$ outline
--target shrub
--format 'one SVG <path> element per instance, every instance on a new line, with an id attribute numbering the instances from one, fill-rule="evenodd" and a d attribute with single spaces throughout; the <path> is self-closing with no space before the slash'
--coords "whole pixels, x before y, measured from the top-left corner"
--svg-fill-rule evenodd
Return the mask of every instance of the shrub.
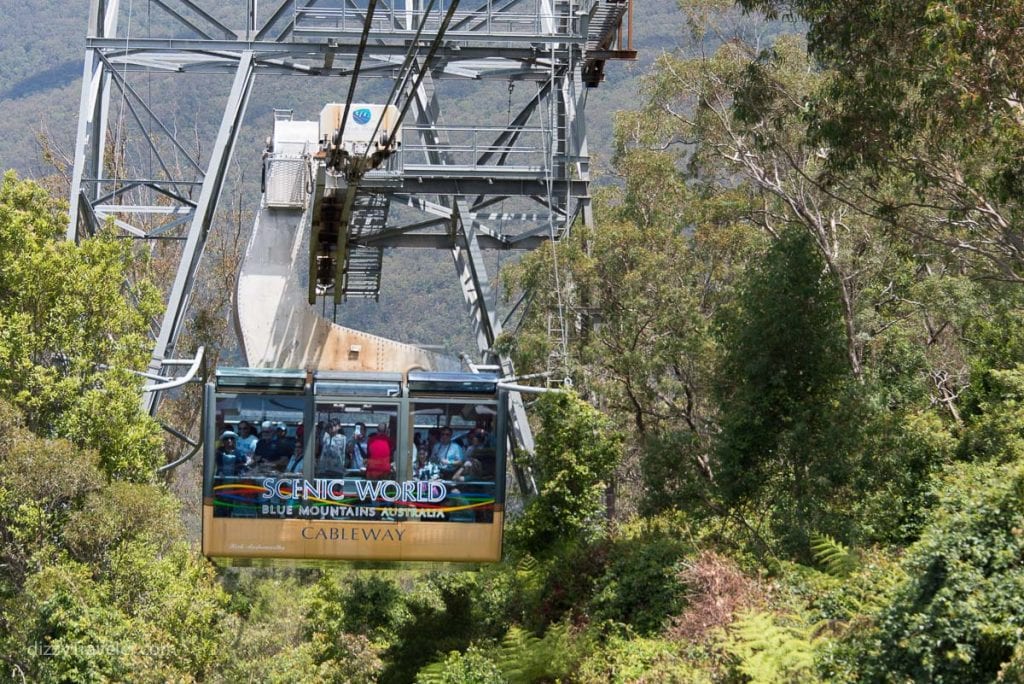
<path id="1" fill-rule="evenodd" d="M 988 681 L 996 677 L 1002 664 L 1010 659 L 1024 629 L 1024 564 L 1024 463 L 1018 462 L 1005 466 L 992 463 L 959 465 L 940 484 L 939 504 L 920 540 L 910 548 L 905 565 L 910 577 L 895 592 L 890 604 L 877 615 L 877 627 L 864 674 L 882 681 L 901 676 L 918 681 L 947 682 Z"/>
<path id="2" fill-rule="evenodd" d="M 626 624 L 642 635 L 650 635 L 660 630 L 669 616 L 677 614 L 683 605 L 683 587 L 678 578 L 679 561 L 688 550 L 688 545 L 681 541 L 672 527 L 644 521 L 644 523 L 624 529 L 609 547 L 608 562 L 603 574 L 596 578 L 593 597 L 588 604 L 591 618 L 601 621 L 613 621 Z"/>
<path id="3" fill-rule="evenodd" d="M 620 453 L 621 440 L 606 417 L 573 393 L 565 392 L 543 395 L 535 406 L 542 425 L 537 438 L 536 453 L 532 461 L 540 493 L 528 503 L 522 515 L 506 531 L 506 540 L 512 549 L 537 555 L 547 553 L 563 544 L 592 539 L 600 529 L 604 505 L 603 497 L 607 480 L 611 476 Z"/>

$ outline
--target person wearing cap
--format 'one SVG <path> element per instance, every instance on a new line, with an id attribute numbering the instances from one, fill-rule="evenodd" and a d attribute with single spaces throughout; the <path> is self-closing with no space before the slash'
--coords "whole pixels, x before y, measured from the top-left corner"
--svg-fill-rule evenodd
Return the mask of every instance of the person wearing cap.
<path id="1" fill-rule="evenodd" d="M 254 450 L 254 459 L 259 462 L 274 461 L 275 446 L 276 448 L 274 425 L 269 421 L 264 420 L 260 427 L 260 435 Z"/>
<path id="2" fill-rule="evenodd" d="M 223 477 L 234 477 L 239 475 L 244 463 L 244 458 L 239 453 L 237 449 L 236 443 L 238 436 L 234 431 L 225 431 L 220 436 L 220 445 L 216 452 L 216 462 L 218 474 Z"/>
<path id="3" fill-rule="evenodd" d="M 286 462 L 294 455 L 295 451 L 296 439 L 289 436 L 287 432 L 287 425 L 282 422 L 276 423 L 275 446 L 275 456 L 276 460 Z"/>

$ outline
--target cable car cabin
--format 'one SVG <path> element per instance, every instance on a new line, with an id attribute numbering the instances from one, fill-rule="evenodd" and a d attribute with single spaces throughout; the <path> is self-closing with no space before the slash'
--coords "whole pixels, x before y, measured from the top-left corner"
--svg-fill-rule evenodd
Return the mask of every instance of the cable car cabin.
<path id="1" fill-rule="evenodd" d="M 493 562 L 501 558 L 505 493 L 506 397 L 495 375 L 409 371 L 406 377 L 400 374 L 226 368 L 217 371 L 215 381 L 205 385 L 203 551 L 206 556 L 228 563 L 252 562 L 258 559 L 290 559 L 294 561 L 404 561 Z"/>

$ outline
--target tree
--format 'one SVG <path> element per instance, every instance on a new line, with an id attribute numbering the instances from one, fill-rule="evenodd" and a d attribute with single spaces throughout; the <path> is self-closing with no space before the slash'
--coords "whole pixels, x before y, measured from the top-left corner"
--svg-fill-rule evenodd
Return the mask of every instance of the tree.
<path id="1" fill-rule="evenodd" d="M 0 442 L 0 567 L 0 656 L 6 672 L 20 672 L 27 680 L 46 682 L 119 680 L 160 681 L 202 678 L 214 668 L 219 653 L 225 596 L 214 580 L 212 569 L 186 542 L 177 502 L 155 485 L 107 481 L 98 452 L 77 448 L 65 439 L 47 440 L 30 433 L 16 408 L 0 400 L 0 422 L 5 436 Z"/>
<path id="2" fill-rule="evenodd" d="M 29 429 L 50 437 L 65 437 L 78 446 L 93 448 L 100 454 L 102 469 L 111 477 L 142 481 L 152 478 L 153 468 L 162 456 L 159 428 L 138 407 L 140 381 L 127 371 L 144 367 L 149 355 L 148 323 L 161 306 L 154 290 L 143 278 L 128 286 L 125 275 L 140 263 L 130 244 L 105 234 L 77 245 L 62 240 L 65 217 L 62 208 L 35 185 L 7 173 L 0 187 L 0 249 L 5 256 L 0 268 L 0 395 L 10 398 L 24 413 Z"/>
<path id="3" fill-rule="evenodd" d="M 817 530 L 848 531 L 847 509 L 852 495 L 850 488 L 857 465 L 857 448 L 865 414 L 858 386 L 846 363 L 842 321 L 833 287 L 809 235 L 790 229 L 771 246 L 761 265 L 750 273 L 735 308 L 723 316 L 722 341 L 725 352 L 719 376 L 720 425 L 715 458 L 718 488 L 728 505 L 745 506 L 768 521 L 772 531 L 790 553 L 805 550 L 809 534 Z"/>
<path id="4" fill-rule="evenodd" d="M 508 544 L 522 552 L 541 554 L 592 537 L 601 527 L 604 491 L 620 455 L 621 437 L 598 411 L 571 392 L 545 394 L 535 405 L 540 422 L 535 455 L 531 460 L 537 480 L 539 494 L 528 502 L 522 516 L 515 520 L 507 533 Z"/>
<path id="5" fill-rule="evenodd" d="M 990 275 L 1019 283 L 1024 277 L 1024 255 L 1020 239 L 1024 110 L 1018 86 L 1024 73 L 1024 39 L 1019 32 L 1022 16 L 1020 2 L 996 3 L 967 0 L 952 1 L 833 0 L 739 0 L 742 7 L 776 14 L 784 10 L 808 22 L 808 44 L 810 53 L 830 74 L 822 88 L 807 100 L 806 111 L 814 139 L 822 146 L 830 166 L 837 169 L 868 167 L 878 178 L 895 182 L 893 189 L 880 184 L 869 193 L 895 225 L 955 251 L 987 259 Z"/>
<path id="6" fill-rule="evenodd" d="M 1024 469 L 1019 458 L 1006 466 L 991 462 L 957 466 L 936 483 L 939 501 L 920 540 L 909 549 L 904 564 L 910 576 L 894 591 L 888 603 L 874 618 L 875 627 L 867 638 L 861 660 L 863 678 L 872 681 L 890 681 L 895 677 L 909 680 L 942 682 L 995 681 L 1002 666 L 1012 658 L 1024 625 L 1019 608 L 1024 577 L 1019 558 L 1024 554 L 1024 536 L 1019 526 L 1021 509 L 1024 504 Z"/>

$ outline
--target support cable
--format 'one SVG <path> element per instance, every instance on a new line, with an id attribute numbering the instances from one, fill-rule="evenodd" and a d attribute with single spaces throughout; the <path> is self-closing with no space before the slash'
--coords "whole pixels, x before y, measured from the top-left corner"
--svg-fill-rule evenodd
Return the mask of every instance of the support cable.
<path id="1" fill-rule="evenodd" d="M 118 176 L 120 168 L 117 158 L 118 150 L 123 131 L 127 94 L 123 85 L 121 88 L 121 103 L 119 109 L 117 126 L 115 131 L 114 144 L 112 148 L 113 179 L 113 186 L 116 190 L 118 183 Z M 129 0 L 128 16 L 125 43 L 125 53 L 129 53 L 130 40 L 133 14 L 133 0 Z M 128 61 L 126 60 L 123 67 L 123 72 L 121 76 L 122 82 L 127 83 Z M 102 168 L 98 167 L 100 171 L 97 175 L 102 177 Z M 99 150 L 101 156 L 104 150 Z"/>
<path id="2" fill-rule="evenodd" d="M 340 146 L 352 102 L 355 94 L 355 90 L 365 51 L 368 40 L 368 35 L 371 28 L 377 0 L 369 0 L 367 11 L 356 57 L 344 110 L 339 129 L 335 133 L 333 142 L 336 147 Z"/>
<path id="3" fill-rule="evenodd" d="M 548 212 L 549 242 L 551 250 L 558 316 L 559 334 L 559 342 L 563 368 L 568 376 L 568 354 L 567 331 L 565 322 L 560 273 L 553 216 L 553 212 Z M 550 207 L 554 208 L 553 195 L 554 140 L 553 136 L 543 135 L 547 158 L 545 179 L 546 183 L 547 200 Z M 551 45 L 551 90 L 550 95 L 547 99 L 547 114 L 545 118 L 553 135 L 558 123 L 551 119 L 556 115 L 551 103 L 552 97 L 561 97 L 561 93 L 556 93 L 555 84 L 555 74 L 554 45 Z"/>
<path id="4" fill-rule="evenodd" d="M 427 55 L 422 64 L 415 82 L 395 124 L 388 138 L 386 147 L 390 147 L 414 99 L 414 95 L 419 89 L 421 84 L 427 73 L 435 55 L 442 42 L 456 10 L 459 4 L 459 0 L 453 0 L 433 41 Z"/>
<path id="5" fill-rule="evenodd" d="M 405 88 L 412 73 L 416 46 L 420 39 L 436 0 L 430 0 L 416 33 L 410 44 L 399 70 L 400 78 L 396 78 L 392 89 L 387 98 L 386 105 L 391 105 L 393 100 L 396 104 L 399 95 Z M 381 115 L 370 138 L 371 144 L 376 138 L 384 118 Z M 370 152 L 368 147 L 366 153 Z"/>
<path id="6" fill-rule="evenodd" d="M 351 166 L 347 174 L 348 186 L 342 204 L 339 223 L 344 229 L 344 234 L 339 230 L 335 256 L 336 261 L 334 303 L 339 305 L 347 287 L 345 280 L 345 267 L 348 251 L 347 236 L 360 180 L 364 172 L 363 161 L 370 148 L 369 144 L 366 150 L 358 163 Z M 408 97 L 392 129 L 389 133 L 383 149 L 390 149 L 412 102 L 444 37 L 459 4 L 458 0 L 453 0 L 433 40 Z M 340 145 L 345 124 L 354 91 L 354 84 L 365 47 L 366 37 L 375 0 L 370 0 L 371 4 L 357 58 L 357 63 L 341 126 L 334 136 L 335 145 Z M 408 52 L 413 53 L 414 43 Z"/>

